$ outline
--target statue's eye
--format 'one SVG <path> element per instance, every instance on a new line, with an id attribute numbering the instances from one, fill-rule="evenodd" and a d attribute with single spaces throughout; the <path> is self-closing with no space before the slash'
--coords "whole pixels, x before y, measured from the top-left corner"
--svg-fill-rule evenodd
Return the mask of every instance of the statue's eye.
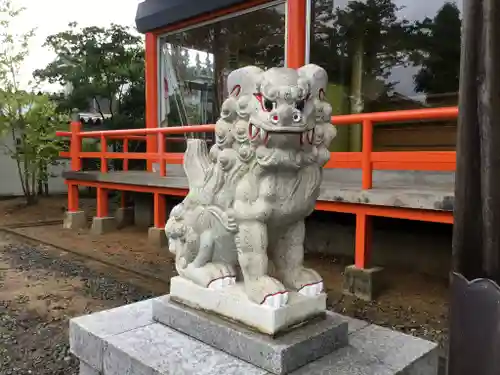
<path id="1" fill-rule="evenodd" d="M 301 101 L 297 101 L 296 104 L 295 103 L 297 109 L 302 112 L 304 110 L 305 104 L 305 100 L 299 100 Z"/>
<path id="2" fill-rule="evenodd" d="M 269 112 L 276 108 L 276 102 L 274 102 L 268 99 L 264 98 L 264 96 L 260 93 L 255 93 L 254 95 L 261 105 L 262 109 L 267 112 Z"/>
<path id="3" fill-rule="evenodd" d="M 268 112 L 272 111 L 275 107 L 275 103 L 272 101 L 268 99 L 264 99 L 263 103 L 264 109 Z"/>

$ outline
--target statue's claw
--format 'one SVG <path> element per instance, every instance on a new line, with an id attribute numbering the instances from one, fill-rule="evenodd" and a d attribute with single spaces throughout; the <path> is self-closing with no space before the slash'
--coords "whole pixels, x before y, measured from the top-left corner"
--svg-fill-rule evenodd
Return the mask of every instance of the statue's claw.
<path id="1" fill-rule="evenodd" d="M 289 274 L 285 276 L 284 284 L 291 289 L 298 291 L 302 295 L 310 297 L 318 295 L 322 293 L 324 289 L 324 285 L 323 280 L 319 274 L 315 271 L 311 269 L 305 268 L 301 268 L 296 271 L 289 272 Z"/>
<path id="2" fill-rule="evenodd" d="M 234 285 L 236 282 L 236 277 L 232 276 L 227 276 L 229 277 L 224 277 L 217 279 L 213 280 L 209 283 L 208 288 L 213 289 L 221 289 L 228 286 Z"/>
<path id="3" fill-rule="evenodd" d="M 288 300 L 288 292 L 283 285 L 277 280 L 271 277 L 265 275 L 253 280 L 245 281 L 245 289 L 248 296 L 251 300 L 259 304 L 273 308 L 278 308 L 287 304 Z"/>
<path id="4" fill-rule="evenodd" d="M 274 308 L 278 308 L 283 306 L 287 304 L 288 300 L 288 292 L 282 292 L 266 296 L 262 304 L 262 305 Z"/>
<path id="5" fill-rule="evenodd" d="M 190 263 L 183 273 L 183 276 L 189 279 L 198 285 L 206 288 L 217 289 L 232 285 L 236 282 L 236 272 L 233 266 L 228 264 L 216 263 L 209 263 L 201 267 L 198 268 L 191 265 Z"/>
<path id="6" fill-rule="evenodd" d="M 309 284 L 304 286 L 298 290 L 299 293 L 307 297 L 312 297 L 320 294 L 323 292 L 324 286 L 322 281 L 313 284 Z"/>

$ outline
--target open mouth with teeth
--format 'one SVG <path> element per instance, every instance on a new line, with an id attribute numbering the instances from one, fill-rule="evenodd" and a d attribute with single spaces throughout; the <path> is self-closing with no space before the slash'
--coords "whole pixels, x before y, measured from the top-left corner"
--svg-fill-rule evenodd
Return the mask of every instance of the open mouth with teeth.
<path id="1" fill-rule="evenodd" d="M 279 134 L 284 135 L 286 134 L 299 136 L 301 146 L 308 143 L 309 144 L 313 144 L 314 138 L 314 128 L 310 129 L 299 128 L 293 127 L 287 127 L 273 128 L 272 130 L 259 127 L 249 122 L 248 133 L 250 140 L 256 140 L 259 136 L 265 145 L 267 145 L 271 134 Z"/>

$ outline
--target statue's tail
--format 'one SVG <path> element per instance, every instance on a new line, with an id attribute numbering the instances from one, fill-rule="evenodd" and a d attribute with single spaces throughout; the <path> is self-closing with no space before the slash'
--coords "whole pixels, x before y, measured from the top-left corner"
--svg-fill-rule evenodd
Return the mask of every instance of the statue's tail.
<path id="1" fill-rule="evenodd" d="M 207 145 L 205 141 L 200 139 L 188 139 L 186 151 L 184 155 L 184 161 L 183 166 L 188 180 L 189 188 L 192 189 L 202 188 L 207 177 L 212 168 L 212 164 L 210 160 Z"/>

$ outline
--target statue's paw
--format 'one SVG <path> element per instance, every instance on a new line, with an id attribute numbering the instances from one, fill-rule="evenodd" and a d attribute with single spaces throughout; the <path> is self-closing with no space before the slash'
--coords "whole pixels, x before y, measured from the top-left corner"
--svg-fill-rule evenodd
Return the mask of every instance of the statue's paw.
<path id="1" fill-rule="evenodd" d="M 324 286 L 322 281 L 312 284 L 305 285 L 297 291 L 301 294 L 308 297 L 312 297 L 320 294 L 323 292 Z"/>
<path id="2" fill-rule="evenodd" d="M 212 289 L 220 289 L 235 284 L 236 280 L 236 272 L 233 266 L 221 263 L 208 263 L 202 267 L 196 268 L 189 265 L 186 270 L 185 275 L 187 277 L 198 285 Z"/>
<path id="3" fill-rule="evenodd" d="M 283 285 L 277 280 L 268 276 L 263 276 L 255 280 L 246 282 L 245 283 L 245 289 L 248 296 L 252 301 L 264 306 L 267 306 L 273 308 L 278 308 L 287 304 L 288 300 L 288 292 Z"/>
<path id="4" fill-rule="evenodd" d="M 285 285 L 295 290 L 299 293 L 305 296 L 312 297 L 318 295 L 322 293 L 324 289 L 324 285 L 323 280 L 319 274 L 315 271 L 311 269 L 306 268 L 302 268 L 296 272 L 290 273 L 288 279 L 287 277 L 285 281 Z"/>

